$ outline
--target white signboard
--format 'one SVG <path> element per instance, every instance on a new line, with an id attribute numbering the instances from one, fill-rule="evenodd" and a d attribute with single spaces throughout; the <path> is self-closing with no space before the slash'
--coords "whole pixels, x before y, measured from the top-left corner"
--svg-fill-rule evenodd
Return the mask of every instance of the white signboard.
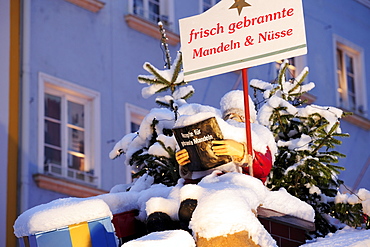
<path id="1" fill-rule="evenodd" d="M 303 15 L 302 0 L 222 0 L 209 10 L 199 15 L 186 18 L 180 20 L 180 29 L 181 47 L 185 80 L 189 81 L 224 73 L 267 63 L 286 58 L 307 54 L 304 20 Z"/>

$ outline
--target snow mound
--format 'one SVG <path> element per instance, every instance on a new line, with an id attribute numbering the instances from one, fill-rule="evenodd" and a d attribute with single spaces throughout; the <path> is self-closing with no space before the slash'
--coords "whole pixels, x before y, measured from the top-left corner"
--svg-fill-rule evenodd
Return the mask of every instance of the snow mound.
<path id="1" fill-rule="evenodd" d="M 335 233 L 330 233 L 324 238 L 320 238 L 316 239 L 316 242 L 304 244 L 300 247 L 366 247 L 370 246 L 370 230 L 357 230 L 348 226 L 347 225 L 344 229 L 340 230 Z"/>
<path id="2" fill-rule="evenodd" d="M 135 240 L 130 241 L 122 245 L 122 247 L 174 247 L 172 246 L 181 247 L 196 247 L 195 242 L 192 236 L 187 232 L 183 230 L 174 230 L 171 231 L 154 232 L 142 237 Z"/>
<path id="3" fill-rule="evenodd" d="M 183 185 L 181 181 L 174 187 L 171 190 L 167 197 L 152 197 L 146 204 L 146 208 L 147 214 L 158 211 L 168 213 L 172 219 L 176 220 L 179 206 L 182 201 L 189 198 L 198 200 L 198 204 L 194 212 L 191 220 L 189 226 L 198 237 L 209 238 L 231 234 L 243 231 L 248 231 L 253 241 L 262 246 L 276 246 L 275 242 L 256 217 L 257 208 L 262 205 L 265 207 L 307 220 L 314 221 L 314 212 L 311 206 L 287 193 L 285 190 L 276 191 L 272 192 L 267 189 L 260 180 L 250 176 L 239 173 L 228 173 L 221 175 L 216 171 L 202 179 L 198 184 L 191 184 Z"/>
<path id="4" fill-rule="evenodd" d="M 28 236 L 39 232 L 48 231 L 64 227 L 73 224 L 77 224 L 86 221 L 94 220 L 108 216 L 112 218 L 112 214 L 107 204 L 103 200 L 96 198 L 84 199 L 86 198 L 64 198 L 34 207 L 26 211 L 17 218 L 14 225 L 14 233 L 17 237 Z"/>

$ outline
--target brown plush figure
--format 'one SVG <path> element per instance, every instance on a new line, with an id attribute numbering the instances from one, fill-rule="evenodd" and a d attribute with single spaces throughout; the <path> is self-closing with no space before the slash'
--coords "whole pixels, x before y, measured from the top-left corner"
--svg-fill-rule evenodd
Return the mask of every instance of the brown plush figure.
<path id="1" fill-rule="evenodd" d="M 197 247 L 250 247 L 260 247 L 249 237 L 249 233 L 246 231 L 242 231 L 232 234 L 231 234 L 224 236 L 220 236 L 208 239 L 203 237 L 197 238 Z"/>

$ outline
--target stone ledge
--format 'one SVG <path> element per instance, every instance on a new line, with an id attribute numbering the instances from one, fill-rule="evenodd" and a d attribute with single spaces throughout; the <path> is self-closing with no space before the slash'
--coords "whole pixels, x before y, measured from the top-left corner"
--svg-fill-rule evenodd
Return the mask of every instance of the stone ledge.
<path id="1" fill-rule="evenodd" d="M 98 0 L 65 0 L 76 5 L 83 8 L 95 13 L 99 11 L 104 7 L 105 3 Z"/>
<path id="2" fill-rule="evenodd" d="M 357 126 L 366 130 L 370 130 L 370 120 L 366 118 L 356 114 L 352 114 L 354 115 L 349 115 L 343 118 L 342 119 L 347 122 Z M 307 93 L 306 93 L 301 96 L 301 97 L 303 100 L 307 100 L 307 104 L 311 104 L 316 101 L 317 97 L 311 94 Z M 348 111 L 348 110 L 341 108 L 339 108 L 345 112 Z"/>
<path id="3" fill-rule="evenodd" d="M 66 179 L 60 178 L 53 176 L 42 174 L 36 174 L 32 176 L 38 187 L 56 192 L 71 196 L 84 198 L 98 195 L 108 193 L 108 191 L 103 190 L 89 186 L 73 182 Z"/>
<path id="4" fill-rule="evenodd" d="M 127 14 L 129 15 L 125 15 L 125 20 L 129 27 L 159 40 L 161 40 L 162 37 L 158 26 L 150 22 L 132 14 Z M 178 44 L 180 41 L 180 36 L 175 33 L 171 31 L 167 30 L 166 29 L 166 33 L 167 39 L 168 37 L 167 43 L 174 46 Z"/>
<path id="5" fill-rule="evenodd" d="M 343 118 L 344 121 L 348 122 L 366 130 L 370 130 L 370 120 L 367 119 L 361 116 L 354 114 L 353 115 L 349 115 Z M 343 111 L 345 111 L 344 109 Z"/>

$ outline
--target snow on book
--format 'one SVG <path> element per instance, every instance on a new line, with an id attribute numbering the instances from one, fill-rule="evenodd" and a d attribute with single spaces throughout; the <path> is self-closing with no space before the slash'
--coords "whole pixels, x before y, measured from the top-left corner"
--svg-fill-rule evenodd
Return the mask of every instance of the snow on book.
<path id="1" fill-rule="evenodd" d="M 173 129 L 174 135 L 178 144 L 181 149 L 185 148 L 189 154 L 190 159 L 190 163 L 187 165 L 190 171 L 202 171 L 228 163 L 232 161 L 231 157 L 227 155 L 217 156 L 213 153 L 212 148 L 212 140 L 222 140 L 223 136 L 219 126 L 215 117 L 211 117 L 202 121 L 187 126 L 177 127 Z"/>

